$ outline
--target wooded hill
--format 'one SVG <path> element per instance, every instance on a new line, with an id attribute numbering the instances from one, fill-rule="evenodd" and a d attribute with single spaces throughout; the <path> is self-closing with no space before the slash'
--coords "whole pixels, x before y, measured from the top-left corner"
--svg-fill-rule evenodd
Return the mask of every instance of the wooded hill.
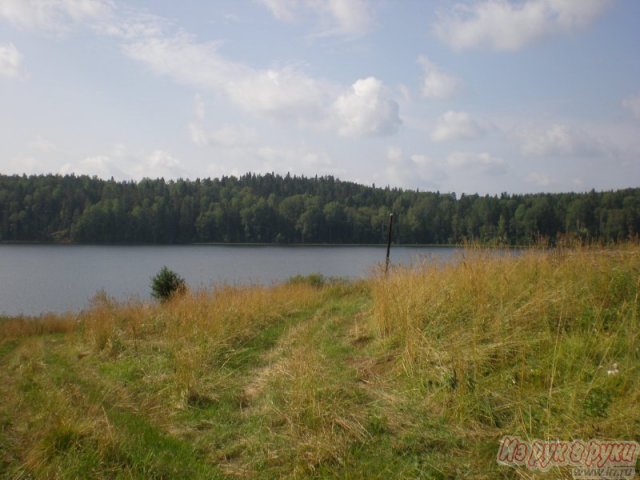
<path id="1" fill-rule="evenodd" d="M 166 244 L 204 242 L 317 243 L 384 243 L 389 212 L 393 212 L 396 219 L 394 234 L 397 243 L 449 244 L 473 241 L 490 244 L 530 244 L 543 238 L 551 241 L 566 234 L 585 240 L 612 242 L 636 237 L 640 229 L 640 188 L 601 192 L 549 194 L 460 195 L 367 186 L 339 180 L 330 176 L 310 178 L 293 176 L 247 174 L 240 177 L 170 181 L 145 179 L 138 182 L 106 180 L 95 177 L 66 175 L 12 176 L 0 175 L 0 242 L 17 241 L 99 243 L 145 243 Z"/>

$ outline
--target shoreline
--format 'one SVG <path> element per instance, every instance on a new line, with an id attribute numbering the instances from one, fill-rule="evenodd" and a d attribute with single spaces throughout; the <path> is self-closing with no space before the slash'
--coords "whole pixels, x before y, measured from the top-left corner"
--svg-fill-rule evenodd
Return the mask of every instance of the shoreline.
<path id="1" fill-rule="evenodd" d="M 5 245 L 61 246 L 95 246 L 120 247 L 124 246 L 157 247 L 165 246 L 170 247 L 195 246 L 251 247 L 282 247 L 286 248 L 311 247 L 377 247 L 386 248 L 387 243 L 286 243 L 264 242 L 204 242 L 182 243 L 88 243 L 66 242 L 26 241 L 0 241 L 0 246 Z M 476 244 L 442 244 L 420 243 L 408 243 L 404 244 L 392 243 L 391 247 L 434 248 L 459 248 L 514 249 L 539 248 L 535 245 L 500 245 L 484 244 L 480 243 Z"/>

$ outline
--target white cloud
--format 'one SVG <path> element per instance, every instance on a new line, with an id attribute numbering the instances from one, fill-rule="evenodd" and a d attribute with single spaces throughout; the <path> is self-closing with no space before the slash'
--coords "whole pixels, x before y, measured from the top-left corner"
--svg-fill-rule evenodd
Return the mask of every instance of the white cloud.
<path id="1" fill-rule="evenodd" d="M 352 0 L 348 1 L 340 0 L 328 0 L 325 5 L 325 9 L 335 20 L 337 27 L 332 31 L 326 33 L 347 34 L 362 34 L 367 32 L 373 25 L 373 20 L 369 10 L 369 5 L 363 0 Z"/>
<path id="2" fill-rule="evenodd" d="M 447 158 L 448 165 L 457 169 L 468 171 L 473 170 L 490 175 L 501 175 L 507 172 L 507 164 L 500 158 L 495 157 L 490 154 L 485 152 L 481 153 L 461 152 L 452 152 Z"/>
<path id="3" fill-rule="evenodd" d="M 444 71 L 432 62 L 427 57 L 420 57 L 419 61 L 422 65 L 424 69 L 424 77 L 422 89 L 422 95 L 427 98 L 440 99 L 448 99 L 454 96 L 460 88 L 462 84 L 459 78 Z"/>
<path id="4" fill-rule="evenodd" d="M 394 163 L 398 163 L 403 157 L 403 153 L 401 148 L 393 146 L 394 147 L 389 147 L 387 151 L 387 158 L 390 162 Z"/>
<path id="5" fill-rule="evenodd" d="M 384 179 L 385 182 L 396 186 L 406 187 L 415 183 L 416 177 L 416 170 L 405 158 L 402 151 L 399 147 L 389 147 L 387 152 L 386 161 L 386 165 Z"/>
<path id="6" fill-rule="evenodd" d="M 40 135 L 37 135 L 29 145 L 29 149 L 37 151 L 47 153 L 53 152 L 57 150 L 57 146 L 51 141 Z"/>
<path id="7" fill-rule="evenodd" d="M 398 112 L 399 108 L 397 102 L 390 98 L 381 81 L 373 77 L 369 77 L 355 82 L 350 91 L 338 97 L 333 106 L 334 113 L 338 124 L 339 135 L 352 137 L 386 135 L 395 133 L 401 124 Z"/>
<path id="8" fill-rule="evenodd" d="M 157 37 L 162 36 L 164 31 L 174 26 L 172 22 L 162 17 L 152 14 L 135 10 L 129 10 L 113 9 L 113 15 L 94 25 L 96 32 L 125 40 L 133 40 L 141 38 Z"/>
<path id="9" fill-rule="evenodd" d="M 0 44 L 0 75 L 8 77 L 19 77 L 22 73 L 22 56 L 15 46 L 11 43 L 6 44 Z"/>
<path id="10" fill-rule="evenodd" d="M 411 104 L 412 102 L 412 97 L 410 89 L 406 85 L 402 84 L 399 84 L 397 88 L 398 88 L 399 96 L 400 99 L 403 104 Z"/>
<path id="11" fill-rule="evenodd" d="M 569 128 L 565 125 L 558 124 L 544 130 L 529 130 L 521 133 L 522 143 L 522 152 L 527 155 L 542 156 L 552 154 L 571 154 L 574 150 L 574 140 Z"/>
<path id="12" fill-rule="evenodd" d="M 320 35 L 361 35 L 368 32 L 373 26 L 373 17 L 368 3 L 363 0 L 260 0 L 269 9 L 276 19 L 287 22 L 295 22 L 304 14 L 311 14 L 319 17 L 322 28 Z"/>
<path id="13" fill-rule="evenodd" d="M 115 145 L 111 153 L 88 156 L 80 161 L 64 163 L 58 171 L 59 174 L 96 175 L 102 178 L 108 178 L 113 177 L 118 180 L 125 180 L 146 178 L 158 178 L 162 177 L 174 179 L 187 176 L 187 172 L 181 161 L 165 150 L 157 149 L 149 153 L 144 151 L 132 150 L 123 145 Z"/>
<path id="14" fill-rule="evenodd" d="M 130 57 L 146 64 L 156 73 L 169 76 L 180 83 L 199 88 L 207 88 L 217 90 L 224 90 L 225 83 L 241 74 L 242 67 L 224 59 L 217 52 L 218 47 L 217 43 L 195 43 L 193 36 L 181 33 L 171 37 L 155 36 L 147 38 L 139 38 L 135 41 L 124 45 L 124 51 Z"/>
<path id="15" fill-rule="evenodd" d="M 622 102 L 622 106 L 628 110 L 633 114 L 635 118 L 640 118 L 640 94 L 636 94 L 625 98 Z"/>
<path id="16" fill-rule="evenodd" d="M 271 12 L 276 19 L 287 22 L 292 22 L 295 20 L 296 16 L 295 10 L 299 7 L 299 0 L 260 0 Z"/>
<path id="17" fill-rule="evenodd" d="M 436 165 L 435 161 L 431 158 L 423 154 L 414 154 L 410 156 L 411 161 L 415 164 L 421 167 L 433 167 Z"/>
<path id="18" fill-rule="evenodd" d="M 178 82 L 197 88 L 205 88 L 224 95 L 237 106 L 251 113 L 284 119 L 290 122 L 292 119 L 303 123 L 318 115 L 326 101 L 329 87 L 292 67 L 277 69 L 258 70 L 226 59 L 218 53 L 218 45 L 214 43 L 198 43 L 189 35 L 180 33 L 172 37 L 159 37 L 143 38 L 124 46 L 125 51 L 130 57 L 146 64 L 156 73 L 169 76 Z"/>
<path id="19" fill-rule="evenodd" d="M 413 154 L 406 157 L 402 149 L 396 146 L 392 146 L 388 148 L 386 158 L 386 167 L 384 173 L 384 177 L 380 175 L 374 175 L 374 179 L 377 183 L 390 184 L 410 188 L 415 188 L 418 184 L 425 188 L 439 189 L 444 181 L 447 179 L 447 175 L 438 163 L 431 158 L 423 154 Z"/>
<path id="20" fill-rule="evenodd" d="M 205 116 L 205 106 L 204 101 L 201 95 L 197 94 L 194 97 L 194 114 L 197 120 L 201 120 L 200 121 L 204 120 Z"/>
<path id="21" fill-rule="evenodd" d="M 88 157 L 76 163 L 66 163 L 61 166 L 57 173 L 64 175 L 69 174 L 95 176 L 107 179 L 113 177 L 119 180 L 131 178 L 116 164 L 116 162 L 110 155 L 97 155 Z"/>
<path id="22" fill-rule="evenodd" d="M 109 0 L 1 0 L 0 5 L 0 18 L 20 27 L 27 28 L 38 28 L 58 32 L 62 32 L 68 29 L 69 24 L 78 23 L 107 16 L 113 8 L 113 3 Z"/>
<path id="23" fill-rule="evenodd" d="M 189 127 L 190 132 L 193 143 L 199 146 L 218 146 L 228 148 L 245 148 L 254 144 L 256 140 L 256 132 L 251 129 L 239 126 L 235 126 L 231 125 L 223 127 L 214 131 L 207 132 L 201 124 L 191 123 Z"/>
<path id="24" fill-rule="evenodd" d="M 418 187 L 433 190 L 448 190 L 452 188 L 452 181 L 456 184 L 467 184 L 467 188 L 459 191 L 472 192 L 482 188 L 491 183 L 500 182 L 504 175 L 512 173 L 512 168 L 501 158 L 485 152 L 454 151 L 441 158 L 436 158 L 420 153 L 408 155 L 399 147 L 393 145 L 387 149 L 384 170 L 369 179 L 377 184 L 390 184 L 412 189 Z"/>
<path id="25" fill-rule="evenodd" d="M 526 176 L 527 182 L 531 183 L 539 187 L 547 187 L 553 183 L 552 177 L 550 175 L 537 172 L 532 172 Z"/>
<path id="26" fill-rule="evenodd" d="M 342 136 L 365 136 L 386 135 L 395 132 L 401 123 L 398 114 L 399 107 L 381 81 L 371 77 L 356 81 L 349 92 L 339 95 L 345 89 L 339 85 L 311 77 L 296 67 L 291 65 L 275 68 L 257 69 L 228 59 L 219 52 L 220 43 L 211 42 L 197 42 L 194 37 L 180 30 L 173 34 L 163 33 L 167 28 L 161 28 L 161 33 L 132 38 L 124 37 L 123 51 L 131 58 L 145 64 L 156 74 L 168 76 L 177 82 L 201 90 L 208 90 L 222 96 L 238 108 L 252 114 L 299 126 L 337 130 Z M 196 142 L 207 143 L 201 134 L 201 127 L 196 125 L 189 128 Z M 203 113 L 201 100 L 196 99 L 196 118 Z M 329 1 L 325 8 L 342 9 Z M 152 17 L 150 21 L 154 26 L 159 23 Z"/>
<path id="27" fill-rule="evenodd" d="M 271 165 L 277 164 L 276 170 L 282 171 L 284 170 L 299 169 L 299 166 L 312 167 L 309 171 L 308 167 L 306 172 L 313 172 L 314 168 L 331 167 L 333 163 L 331 156 L 325 152 L 316 150 L 305 146 L 284 147 L 262 146 L 256 148 L 252 151 L 257 157 L 268 162 Z"/>
<path id="28" fill-rule="evenodd" d="M 614 156 L 618 154 L 619 147 L 607 140 L 578 128 L 569 126 L 565 124 L 556 124 L 545 128 L 529 128 L 522 131 L 518 134 L 520 139 L 522 152 L 526 155 L 543 157 L 548 156 Z"/>
<path id="29" fill-rule="evenodd" d="M 45 163 L 34 157 L 29 155 L 19 155 L 9 160 L 9 165 L 7 166 L 3 165 L 3 173 L 10 174 L 41 174 L 50 171 Z"/>
<path id="30" fill-rule="evenodd" d="M 209 134 L 200 123 L 193 122 L 188 125 L 191 141 L 196 145 L 201 147 L 209 145 Z"/>
<path id="31" fill-rule="evenodd" d="M 436 33 L 440 39 L 456 50 L 483 48 L 506 51 L 516 51 L 548 35 L 569 32 L 588 26 L 600 15 L 611 2 L 611 0 L 527 0 L 515 2 L 504 0 L 482 0 L 472 4 L 456 4 L 453 13 L 442 16 L 435 28 Z"/>
<path id="32" fill-rule="evenodd" d="M 292 67 L 285 67 L 281 69 L 272 69 L 256 71 L 251 71 L 227 85 L 227 92 L 232 101 L 246 111 L 259 112 L 265 115 L 275 117 L 289 121 L 293 118 L 304 123 L 318 118 L 323 107 L 328 87 Z"/>
<path id="33" fill-rule="evenodd" d="M 448 111 L 439 118 L 431 135 L 432 140 L 438 142 L 444 142 L 460 140 L 467 140 L 476 138 L 484 132 L 484 128 L 467 113 L 463 112 Z"/>
<path id="34" fill-rule="evenodd" d="M 190 123 L 189 128 L 192 141 L 200 147 L 208 147 L 216 149 L 224 149 L 223 162 L 210 165 L 209 172 L 216 175 L 242 173 L 249 171 L 257 173 L 279 172 L 285 175 L 288 171 L 310 175 L 326 173 L 336 174 L 345 172 L 336 166 L 330 154 L 319 148 L 302 143 L 292 145 L 262 144 L 258 135 L 254 129 L 239 125 L 228 125 L 212 130 L 208 130 L 200 123 Z"/>
<path id="35" fill-rule="evenodd" d="M 274 172 L 282 174 L 291 173 L 308 175 L 325 174 L 338 175 L 346 171 L 336 166 L 330 154 L 319 148 L 302 143 L 295 145 L 253 145 L 232 150 L 222 161 L 211 165 L 209 171 L 217 174 L 230 173 L 234 174 L 248 172 L 263 173 Z"/>
<path id="36" fill-rule="evenodd" d="M 167 151 L 158 149 L 149 154 L 142 162 L 135 165 L 132 171 L 135 177 L 144 177 L 157 178 L 161 177 L 168 178 L 186 177 L 186 172 L 180 161 L 174 157 Z"/>

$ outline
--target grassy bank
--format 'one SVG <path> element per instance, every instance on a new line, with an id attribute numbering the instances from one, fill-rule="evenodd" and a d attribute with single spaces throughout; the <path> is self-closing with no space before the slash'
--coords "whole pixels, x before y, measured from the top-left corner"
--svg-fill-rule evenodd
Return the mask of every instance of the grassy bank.
<path id="1" fill-rule="evenodd" d="M 352 284 L 301 278 L 275 287 L 222 287 L 212 292 L 194 292 L 164 305 L 118 304 L 103 296 L 95 298 L 93 308 L 76 315 L 0 321 L 0 471 L 7 478 L 503 478 L 571 478 L 571 471 L 555 469 L 543 475 L 496 464 L 496 453 L 502 435 L 549 439 L 640 439 L 640 338 L 639 334 L 640 248 L 631 246 L 616 250 L 566 250 L 526 252 L 515 257 L 468 249 L 457 264 L 435 264 L 403 269 Z"/>

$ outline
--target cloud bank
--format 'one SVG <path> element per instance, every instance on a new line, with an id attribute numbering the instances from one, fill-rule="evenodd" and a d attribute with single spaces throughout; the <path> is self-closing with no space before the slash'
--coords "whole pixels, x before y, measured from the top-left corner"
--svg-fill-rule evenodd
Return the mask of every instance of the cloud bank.
<path id="1" fill-rule="evenodd" d="M 451 13 L 442 15 L 439 22 L 435 27 L 435 33 L 444 42 L 455 50 L 486 49 L 501 51 L 517 51 L 549 35 L 573 32 L 589 25 L 603 13 L 612 0 L 527 0 L 519 2 L 513 2 L 505 0 L 484 0 L 471 4 L 456 4 Z"/>
<path id="2" fill-rule="evenodd" d="M 374 24 L 373 16 L 370 9 L 371 4 L 361 0 L 260 0 L 263 5 L 268 8 L 274 17 L 281 21 L 293 23 L 299 21 L 302 16 L 307 15 L 315 16 L 320 23 L 321 32 L 317 35 L 323 36 L 330 35 L 344 35 L 349 36 L 362 35 L 370 31 Z"/>

